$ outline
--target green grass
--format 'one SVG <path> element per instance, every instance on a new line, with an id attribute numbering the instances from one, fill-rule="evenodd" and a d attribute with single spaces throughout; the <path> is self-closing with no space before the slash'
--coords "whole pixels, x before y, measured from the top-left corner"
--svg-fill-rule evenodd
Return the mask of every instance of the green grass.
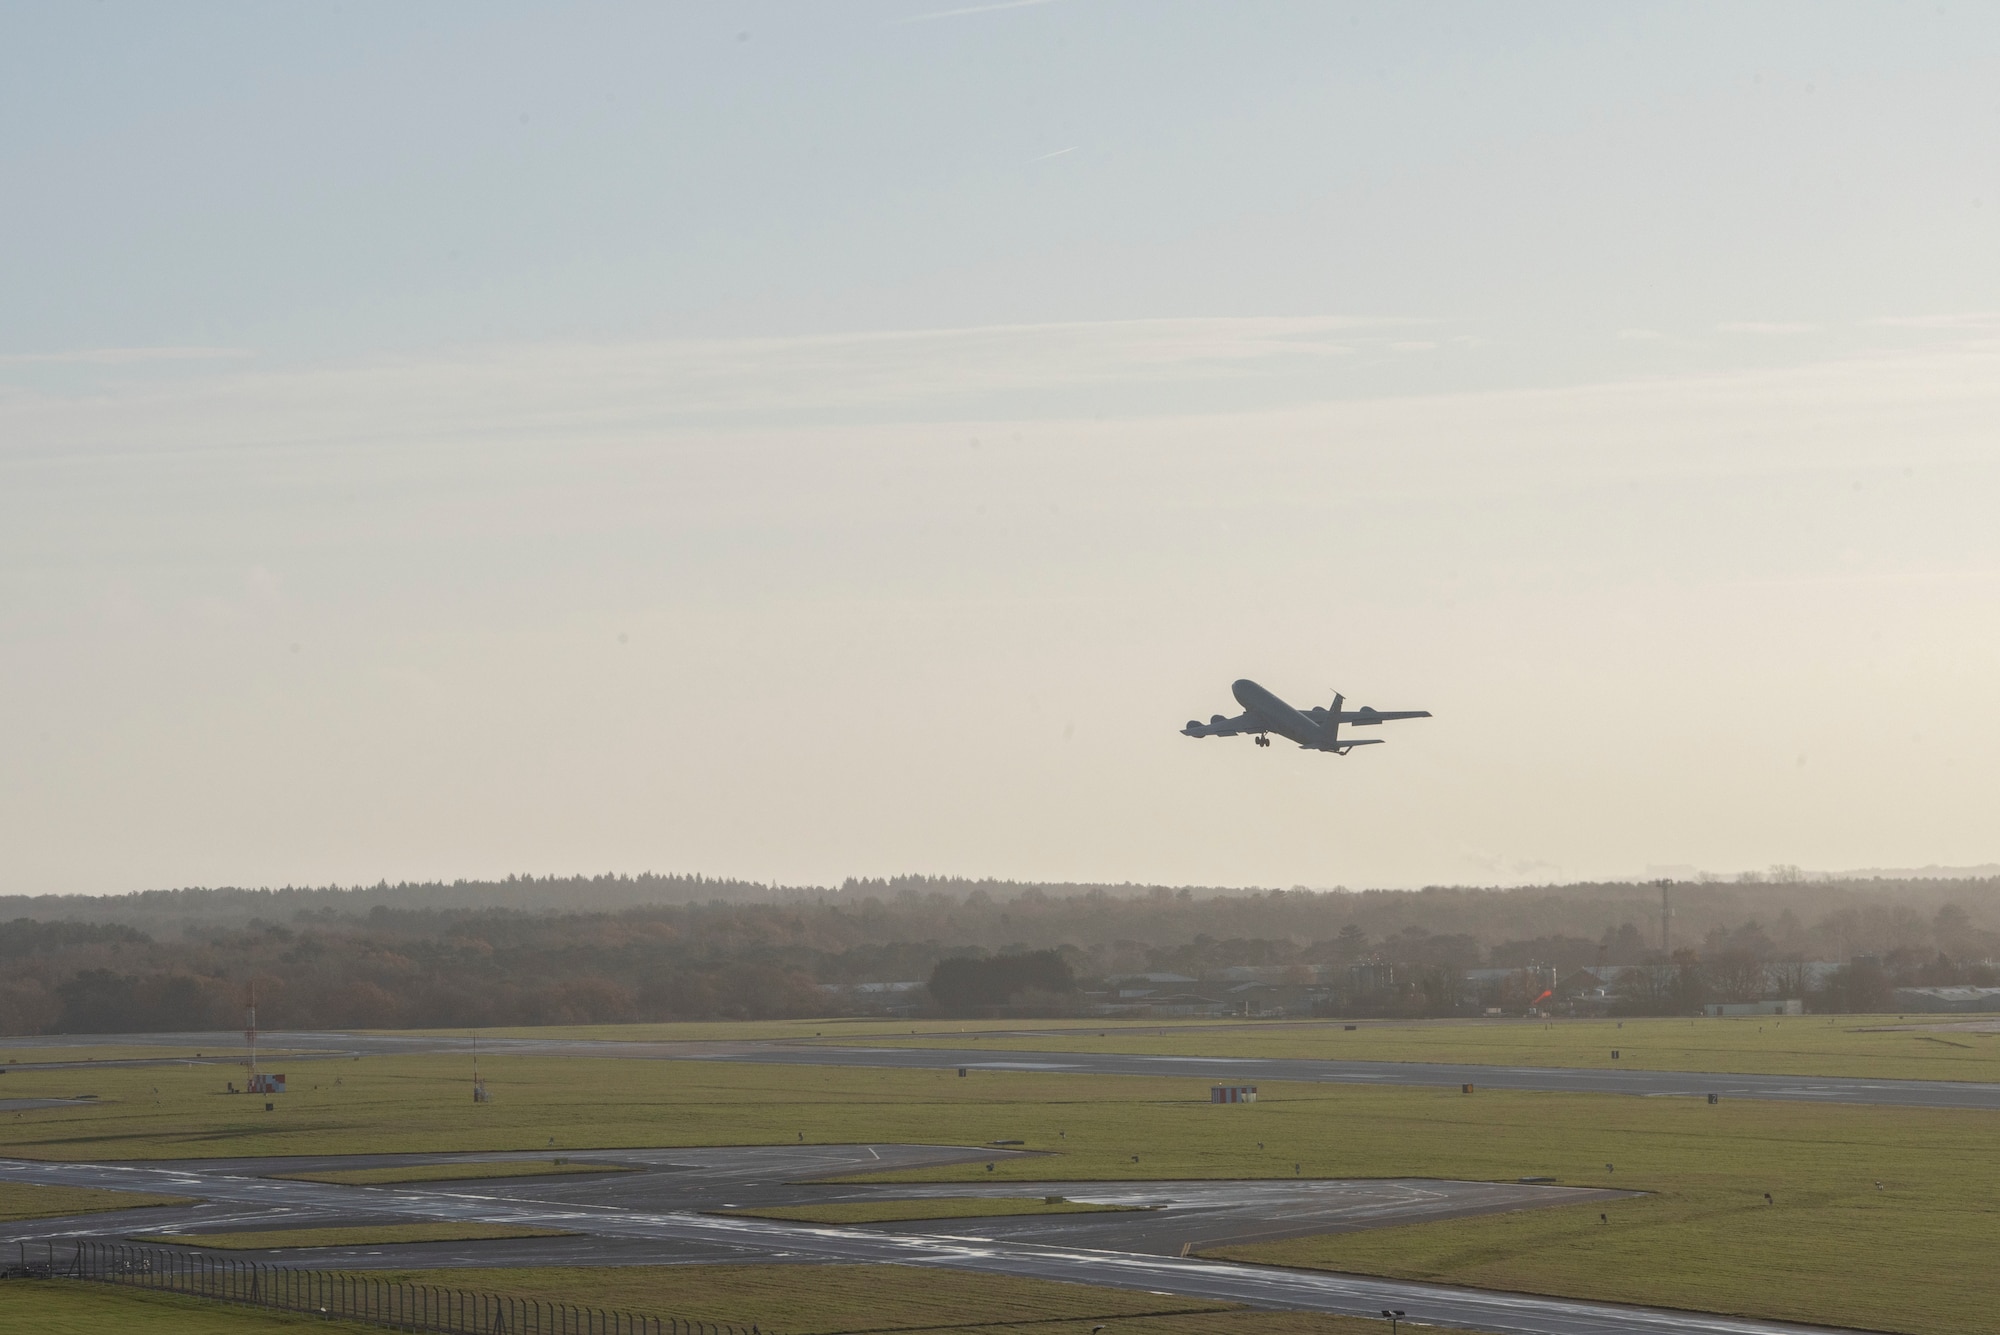
<path id="1" fill-rule="evenodd" d="M 1140 1208 L 1025 1197 L 939 1197 L 896 1200 L 851 1201 L 788 1207 L 780 1206 L 723 1210 L 716 1213 L 797 1222 L 842 1225 L 941 1219 L 1024 1216 L 1123 1211 Z"/>
<path id="2" fill-rule="evenodd" d="M 54 1063 L 102 1063 L 139 1060 L 152 1061 L 183 1061 L 201 1058 L 224 1058 L 240 1063 L 247 1061 L 247 1051 L 241 1043 L 201 1048 L 168 1044 L 72 1044 L 57 1046 L 23 1045 L 19 1039 L 0 1038 L 0 1069 L 12 1070 L 15 1066 Z M 260 1067 L 283 1062 L 288 1057 L 297 1058 L 309 1049 L 259 1049 Z M 0 1088 L 0 1097 L 7 1092 Z"/>
<path id="3" fill-rule="evenodd" d="M 404 1224 L 383 1224 L 184 1234 L 155 1234 L 135 1237 L 135 1241 L 227 1250 L 263 1250 L 470 1241 L 516 1238 L 572 1236 L 568 1231 L 508 1225 L 461 1222 L 425 1222 Z"/>
<path id="4" fill-rule="evenodd" d="M 671 1022 L 470 1029 L 435 1029 L 385 1032 L 467 1038 L 479 1037 L 642 1042 L 760 1041 L 869 1038 L 982 1033 L 1063 1032 L 1082 1029 L 1094 1033 L 1121 1026 L 1150 1029 L 1176 1025 L 1203 1025 L 1208 1021 L 1148 1021 L 1144 1022 L 1089 1020 L 935 1020 L 834 1018 L 804 1020 Z"/>
<path id="5" fill-rule="evenodd" d="M 769 1335 L 873 1335 L 880 1332 L 948 1331 L 956 1335 L 1088 1335 L 1093 1324 L 1109 1325 L 1110 1335 L 1380 1335 L 1381 1322 L 1308 1313 L 1255 1311 L 1217 1302 L 1061 1282 L 903 1265 L 686 1265 L 395 1272 L 392 1278 L 707 1321 L 758 1325 Z"/>
<path id="6" fill-rule="evenodd" d="M 1379 1322 L 1298 1312 L 1267 1312 L 1082 1286 L 898 1266 L 764 1266 L 746 1265 L 539 1270 L 408 1271 L 397 1278 L 457 1286 L 644 1312 L 760 1324 L 768 1335 L 862 1335 L 874 1332 L 950 1331 L 953 1335 L 1089 1335 L 1094 1325 L 1109 1325 L 1115 1335 L 1378 1335 Z M 257 1335 L 278 1331 L 361 1332 L 375 1327 L 276 1313 L 140 1290 L 61 1281 L 0 1282 L 0 1332 L 34 1332 L 38 1335 L 102 1335 L 106 1330 L 141 1329 L 149 1335 Z M 967 1324 L 967 1313 L 996 1318 L 995 1324 Z"/>
<path id="7" fill-rule="evenodd" d="M 155 1292 L 77 1281 L 0 1281 L 0 1332 L 40 1335 L 104 1335 L 107 1331 L 142 1330 L 148 1335 L 263 1335 L 267 1332 L 328 1332 L 334 1335 L 358 1334 L 375 1328 L 343 1321 L 331 1322 L 301 1314 L 277 1313 Z"/>
<path id="8" fill-rule="evenodd" d="M 1052 1281 L 897 1265 L 692 1265 L 688 1266 L 445 1270 L 397 1273 L 392 1277 L 448 1286 L 474 1287 L 523 1297 L 586 1303 L 632 1311 L 757 1326 L 791 1335 L 834 1335 L 839 1332 L 984 1328 L 1017 1324 L 1120 1322 L 1134 1317 L 1230 1313 L 1229 1304 Z"/>
<path id="9" fill-rule="evenodd" d="M 1994 1331 L 1990 1262 L 1969 1256 L 1962 1232 L 1992 1237 L 1993 1212 L 1963 1201 L 1934 1213 L 1882 1209 L 1880 1225 L 1897 1232 L 1872 1249 L 1842 1235 L 1833 1265 L 1820 1229 L 1838 1213 L 1865 1213 L 1866 1199 L 1823 1189 L 1795 1202 L 1766 1207 L 1755 1192 L 1679 1192 L 1606 1210 L 1576 1207 L 1203 1251 L 1203 1255 L 1272 1264 L 1396 1276 L 1478 1286 L 1891 1330 Z"/>
<path id="10" fill-rule="evenodd" d="M 0 1182 L 0 1222 L 65 1216 L 145 1207 L 195 1204 L 190 1198 L 124 1191 L 66 1187 L 14 1182 Z"/>
<path id="11" fill-rule="evenodd" d="M 1969 1032 L 1928 1033 L 1882 1029 L 1900 1018 L 1803 1016 L 1551 1021 L 1483 1020 L 1411 1022 L 1296 1021 L 1188 1027 L 1165 1033 L 1093 1028 L 1089 1032 L 925 1035 L 870 1038 L 870 1044 L 905 1047 L 974 1047 L 998 1051 L 1113 1052 L 1164 1055 L 1456 1063 L 1602 1069 L 1638 1069 L 1935 1080 L 2000 1081 L 2000 1034 Z"/>
<path id="12" fill-rule="evenodd" d="M 1264 1083 L 1256 1105 L 1210 1105 L 1206 1080 L 1019 1072 L 940 1072 L 487 1056 L 480 1061 L 497 1101 L 474 1105 L 435 1057 L 377 1057 L 320 1064 L 266 1115 L 261 1102 L 221 1096 L 202 1070 L 103 1071 L 109 1096 L 119 1079 L 160 1081 L 159 1106 L 121 1101 L 0 1118 L 0 1154 L 39 1158 L 158 1158 L 378 1152 L 477 1152 L 719 1144 L 921 1142 L 974 1146 L 1014 1138 L 1042 1154 L 903 1175 L 915 1181 L 1008 1181 L 1292 1176 L 1436 1177 L 1499 1180 L 1548 1175 L 1567 1183 L 1640 1189 L 1651 1195 L 1606 1207 L 1544 1211 L 1329 1239 L 1324 1252 L 1259 1250 L 1257 1256 L 1536 1290 L 1935 1335 L 1995 1327 L 1986 1296 L 2000 1182 L 1993 1115 L 1960 1110 L 1508 1092 Z"/>
<path id="13" fill-rule="evenodd" d="M 478 1180 L 580 1174 L 630 1172 L 637 1170 L 625 1165 L 598 1163 L 572 1163 L 559 1160 L 511 1161 L 479 1160 L 429 1164 L 353 1169 L 335 1169 L 310 1172 L 271 1174 L 273 1178 L 341 1185 L 379 1185 L 424 1182 Z"/>

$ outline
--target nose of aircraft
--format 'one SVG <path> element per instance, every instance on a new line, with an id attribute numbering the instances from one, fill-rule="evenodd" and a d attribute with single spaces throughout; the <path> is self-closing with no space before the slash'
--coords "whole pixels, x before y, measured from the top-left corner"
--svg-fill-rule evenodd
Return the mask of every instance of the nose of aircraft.
<path id="1" fill-rule="evenodd" d="M 1254 681 L 1247 679 L 1237 679 L 1231 686 L 1232 694 L 1237 701 L 1247 709 L 1252 705 L 1252 695 L 1261 694 L 1261 689 Z"/>

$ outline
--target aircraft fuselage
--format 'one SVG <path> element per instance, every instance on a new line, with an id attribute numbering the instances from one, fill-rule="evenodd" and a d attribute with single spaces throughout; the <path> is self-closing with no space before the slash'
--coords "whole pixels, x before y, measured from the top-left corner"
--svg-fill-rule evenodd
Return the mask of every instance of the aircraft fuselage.
<path id="1" fill-rule="evenodd" d="M 1304 747 L 1317 748 L 1327 745 L 1327 734 L 1321 725 L 1251 679 L 1238 679 L 1231 686 L 1233 696 L 1255 723 Z"/>

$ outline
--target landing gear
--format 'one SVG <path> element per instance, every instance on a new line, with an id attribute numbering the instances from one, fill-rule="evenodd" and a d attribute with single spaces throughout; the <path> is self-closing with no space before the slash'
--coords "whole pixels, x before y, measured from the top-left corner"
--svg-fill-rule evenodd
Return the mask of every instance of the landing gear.
<path id="1" fill-rule="evenodd" d="M 1268 736 L 1263 735 L 1259 735 L 1254 739 L 1256 745 L 1260 747 L 1269 747 L 1271 744 Z"/>

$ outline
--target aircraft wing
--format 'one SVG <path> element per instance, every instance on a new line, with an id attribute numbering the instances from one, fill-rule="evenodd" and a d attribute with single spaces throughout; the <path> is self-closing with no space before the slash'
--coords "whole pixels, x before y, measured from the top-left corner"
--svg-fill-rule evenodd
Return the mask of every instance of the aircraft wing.
<path id="1" fill-rule="evenodd" d="M 1181 731 L 1185 735 L 1193 737 L 1232 736 L 1261 731 L 1251 720 L 1247 712 L 1232 719 L 1215 714 L 1207 724 L 1191 719 Z"/>
<path id="2" fill-rule="evenodd" d="M 1431 717 L 1431 711 L 1380 711 L 1367 707 L 1354 711 L 1342 711 L 1338 716 L 1340 722 L 1358 725 L 1370 725 L 1388 721 L 1415 718 Z"/>

